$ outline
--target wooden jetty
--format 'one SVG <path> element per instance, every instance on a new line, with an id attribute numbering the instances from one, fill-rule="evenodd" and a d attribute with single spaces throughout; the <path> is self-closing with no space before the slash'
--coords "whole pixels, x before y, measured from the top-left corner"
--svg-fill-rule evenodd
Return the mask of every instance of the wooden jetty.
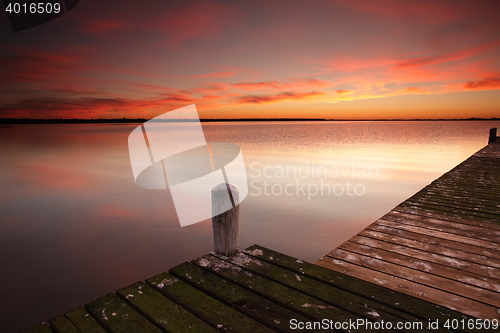
<path id="1" fill-rule="evenodd" d="M 488 145 L 405 201 L 362 231 L 316 262 L 318 265 L 362 279 L 477 318 L 500 319 L 500 139 L 496 139 L 496 129 L 491 131 Z"/>
<path id="2" fill-rule="evenodd" d="M 163 273 L 104 296 L 79 308 L 36 325 L 25 331 L 30 333 L 89 332 L 142 332 L 279 332 L 318 331 L 371 332 L 375 330 L 405 332 L 427 331 L 438 332 L 493 332 L 489 329 L 466 326 L 477 319 L 500 320 L 500 142 L 494 134 L 490 139 L 490 144 L 413 196 L 352 238 L 313 264 L 255 245 L 228 257 L 214 252 L 175 267 Z"/>

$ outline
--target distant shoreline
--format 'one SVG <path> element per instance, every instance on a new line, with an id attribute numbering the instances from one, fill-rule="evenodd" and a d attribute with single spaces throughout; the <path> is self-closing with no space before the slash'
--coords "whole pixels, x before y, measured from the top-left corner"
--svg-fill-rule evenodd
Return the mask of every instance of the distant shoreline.
<path id="1" fill-rule="evenodd" d="M 259 122 L 282 121 L 483 121 L 500 120 L 500 118 L 468 118 L 446 119 L 336 119 L 314 118 L 241 118 L 237 119 L 221 118 L 206 118 L 204 119 L 200 119 L 201 122 Z M 19 118 L 0 118 L 0 125 L 19 124 L 79 124 L 102 123 L 118 124 L 119 123 L 143 123 L 152 119 L 138 118 L 104 119 L 41 119 Z M 153 122 L 193 122 L 198 120 L 186 119 L 178 119 L 160 120 L 154 119 Z"/>

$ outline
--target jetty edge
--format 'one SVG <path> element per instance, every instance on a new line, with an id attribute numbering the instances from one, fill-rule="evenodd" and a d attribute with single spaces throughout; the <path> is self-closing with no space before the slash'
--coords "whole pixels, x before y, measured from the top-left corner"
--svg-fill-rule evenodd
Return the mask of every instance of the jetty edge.
<path id="1" fill-rule="evenodd" d="M 403 327 L 383 330 L 402 332 L 493 332 L 483 327 L 445 327 L 452 321 L 469 323 L 479 319 L 500 319 L 497 303 L 500 295 L 500 248 L 498 242 L 500 234 L 500 139 L 489 137 L 490 143 L 468 159 L 436 180 L 361 232 L 313 264 L 255 244 L 231 257 L 213 252 L 175 267 L 166 272 L 116 291 L 78 308 L 36 325 L 24 331 L 32 333 L 89 332 L 296 332 L 298 323 L 323 323 L 325 319 L 332 325 L 340 323 L 339 327 L 331 326 L 313 331 L 373 331 L 370 327 L 384 323 L 404 323 Z M 354 329 L 342 323 L 365 323 Z"/>
<path id="2" fill-rule="evenodd" d="M 399 205 L 359 233 L 317 261 L 317 265 L 348 274 L 361 279 L 478 318 L 500 320 L 500 138 L 496 137 L 496 127 L 490 131 L 488 145 Z"/>

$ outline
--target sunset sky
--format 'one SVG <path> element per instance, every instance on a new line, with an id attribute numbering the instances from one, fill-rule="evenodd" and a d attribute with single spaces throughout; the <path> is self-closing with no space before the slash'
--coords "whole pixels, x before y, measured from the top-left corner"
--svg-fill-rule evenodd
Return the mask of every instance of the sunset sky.
<path id="1" fill-rule="evenodd" d="M 306 1 L 243 0 L 233 1 L 149 1 L 81 0 L 75 8 L 58 19 L 25 31 L 12 33 L 5 13 L 0 15 L 0 117 L 29 118 L 151 118 L 170 110 L 195 103 L 203 118 L 294 117 L 348 119 L 500 117 L 500 1 L 361 0 L 353 1 L 328 0 Z"/>

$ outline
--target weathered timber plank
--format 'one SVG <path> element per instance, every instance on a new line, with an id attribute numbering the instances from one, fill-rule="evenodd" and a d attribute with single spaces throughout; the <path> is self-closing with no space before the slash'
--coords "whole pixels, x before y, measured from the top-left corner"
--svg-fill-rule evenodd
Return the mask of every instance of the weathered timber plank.
<path id="1" fill-rule="evenodd" d="M 253 245 L 245 251 L 260 259 L 288 269 L 296 273 L 305 275 L 327 284 L 350 292 L 364 298 L 368 298 L 381 304 L 385 305 L 384 310 L 389 311 L 394 310 L 393 314 L 415 321 L 423 320 L 424 321 L 437 319 L 442 320 L 443 317 L 460 320 L 470 318 L 462 314 L 440 306 L 384 287 L 377 284 L 370 283 L 358 278 L 348 275 L 294 258 L 258 245 Z"/>
<path id="2" fill-rule="evenodd" d="M 459 196 L 454 194 L 450 194 L 449 191 L 442 190 L 435 188 L 437 189 L 424 189 L 407 199 L 413 201 L 419 201 L 426 202 L 430 201 L 436 203 L 442 203 L 448 205 L 455 205 L 459 207 L 464 207 L 470 210 L 471 209 L 475 211 L 488 212 L 496 214 L 500 214 L 500 206 L 498 206 L 497 201 L 480 199 L 467 197 L 463 196 Z"/>
<path id="3" fill-rule="evenodd" d="M 415 197 L 411 197 L 405 201 L 406 204 L 417 205 L 427 205 L 438 206 L 442 208 L 440 209 L 460 212 L 462 214 L 475 216 L 487 219 L 493 219 L 500 220 L 500 212 L 495 209 L 490 209 L 486 207 L 482 206 L 478 206 L 462 205 L 455 201 L 445 201 L 434 198 L 429 199 L 427 198 L 423 198 L 415 199 Z"/>
<path id="4" fill-rule="evenodd" d="M 338 289 L 314 279 L 312 279 L 302 274 L 298 274 L 268 262 L 242 254 L 238 254 L 227 259 L 238 266 L 249 270 L 288 287 L 311 296 L 348 311 L 354 312 L 357 316 L 362 317 L 376 321 L 389 321 L 394 322 L 404 320 L 404 316 L 395 317 L 391 312 L 394 312 L 368 298 L 364 298 L 360 297 L 355 294 L 345 292 L 344 290 Z"/>
<path id="5" fill-rule="evenodd" d="M 498 243 L 489 241 L 482 240 L 465 236 L 458 235 L 451 233 L 445 232 L 414 226 L 408 224 L 398 223 L 381 219 L 378 219 L 374 224 L 378 225 L 406 231 L 437 238 L 461 243 L 469 245 L 487 249 L 491 256 L 495 258 L 500 258 L 500 246 Z"/>
<path id="6" fill-rule="evenodd" d="M 56 317 L 49 320 L 50 327 L 53 332 L 56 333 L 79 333 L 79 332 L 75 326 L 74 326 L 70 320 L 63 315 L 60 315 Z"/>
<path id="7" fill-rule="evenodd" d="M 79 332 L 84 333 L 104 333 L 106 332 L 88 312 L 84 309 L 80 307 L 69 312 L 64 315 L 69 319 Z"/>
<path id="8" fill-rule="evenodd" d="M 207 255 L 191 262 L 222 277 L 271 301 L 313 320 L 320 320 L 327 318 L 336 321 L 347 321 L 351 319 L 355 320 L 361 317 L 355 315 L 323 301 L 294 290 L 235 265 L 212 256 Z M 364 311 L 370 312 L 369 308 Z"/>
<path id="9" fill-rule="evenodd" d="M 452 181 L 448 181 L 440 179 L 437 179 L 429 185 L 438 188 L 443 188 L 448 190 L 461 191 L 465 191 L 469 192 L 474 193 L 480 196 L 493 196 L 497 197 L 499 192 L 494 189 L 491 189 L 488 185 L 476 184 L 465 184 Z"/>
<path id="10" fill-rule="evenodd" d="M 93 316 L 106 331 L 114 333 L 156 333 L 161 332 L 160 330 L 114 294 L 111 293 L 85 305 L 85 309 Z"/>
<path id="11" fill-rule="evenodd" d="M 467 198 L 471 200 L 476 200 L 481 202 L 488 203 L 496 207 L 494 201 L 498 197 L 495 193 L 480 191 L 476 188 L 477 189 L 468 189 L 462 188 L 459 190 L 454 187 L 446 186 L 442 184 L 434 184 L 434 183 L 423 189 L 428 193 L 434 192 L 439 193 L 448 197 Z"/>
<path id="12" fill-rule="evenodd" d="M 462 217 L 455 217 L 444 214 L 434 213 L 429 212 L 422 210 L 400 206 L 396 206 L 391 212 L 397 212 L 410 214 L 420 216 L 442 220 L 447 221 L 460 223 L 467 224 L 487 229 L 498 230 L 500 231 L 500 225 L 492 223 L 487 222 L 483 222 L 475 220 L 466 219 Z"/>
<path id="13" fill-rule="evenodd" d="M 449 279 L 419 271 L 378 259 L 373 258 L 340 249 L 335 249 L 327 255 L 335 259 L 340 260 L 381 272 L 423 285 L 441 290 L 448 293 L 462 296 L 500 308 L 500 294 L 479 288 Z"/>
<path id="14" fill-rule="evenodd" d="M 492 280 L 491 285 L 496 284 L 496 280 L 500 282 L 500 269 L 490 267 L 463 260 L 456 258 L 430 252 L 393 243 L 387 241 L 383 241 L 367 237 L 357 235 L 348 240 L 351 242 L 394 253 L 416 259 L 424 260 L 441 265 L 459 270 L 461 272 L 469 272 L 479 277 L 477 278 L 481 280 L 484 278 L 489 279 L 484 281 Z"/>
<path id="15" fill-rule="evenodd" d="M 434 303 L 439 304 L 450 309 L 478 318 L 487 319 L 500 319 L 500 314 L 495 307 L 459 296 L 455 295 L 407 280 L 360 266 L 344 261 L 325 256 L 316 262 L 315 264 L 353 276 L 374 283 L 385 286 L 391 289 Z"/>
<path id="16" fill-rule="evenodd" d="M 412 235 L 403 231 L 389 228 L 377 228 L 381 230 L 375 230 L 365 229 L 357 235 L 391 243 L 438 254 L 454 259 L 458 259 L 485 266 L 500 269 L 500 260 L 499 260 L 468 252 L 458 248 L 453 248 L 441 246 L 439 241 L 431 241 L 427 242 L 426 240 L 422 241 L 417 237 L 409 238 L 407 237 L 412 237 Z"/>
<path id="17" fill-rule="evenodd" d="M 53 332 L 48 326 L 46 322 L 41 322 L 23 331 L 23 333 L 53 333 Z"/>
<path id="18" fill-rule="evenodd" d="M 145 281 L 157 290 L 161 290 L 162 294 L 166 296 L 212 326 L 224 332 L 240 332 L 244 333 L 265 332 L 272 332 L 272 330 L 258 323 L 246 316 L 226 305 L 220 302 L 192 286 L 167 273 L 162 273 Z"/>
<path id="19" fill-rule="evenodd" d="M 408 207 L 414 207 L 428 211 L 442 213 L 460 217 L 461 216 L 465 217 L 469 219 L 475 219 L 481 221 L 489 222 L 494 223 L 500 223 L 500 215 L 485 214 L 469 210 L 462 209 L 457 207 L 450 207 L 446 205 L 442 204 L 434 204 L 430 202 L 422 202 L 410 201 L 408 200 L 400 204 Z"/>
<path id="20" fill-rule="evenodd" d="M 216 332 L 218 331 L 202 321 L 191 313 L 169 299 L 145 283 L 138 282 L 128 287 L 117 290 L 117 295 L 124 300 L 143 316 L 164 331 L 169 332 L 198 332 L 203 333 Z"/>
<path id="21" fill-rule="evenodd" d="M 477 229 L 470 226 L 457 224 L 453 225 L 449 224 L 449 222 L 442 223 L 424 222 L 420 221 L 417 219 L 403 217 L 395 215 L 387 214 L 377 221 L 382 221 L 394 223 L 398 225 L 407 226 L 410 228 L 420 228 L 423 230 L 429 230 L 428 233 L 437 232 L 444 235 L 447 234 L 453 235 L 449 237 L 469 238 L 473 240 L 482 241 L 492 244 L 496 244 L 500 238 L 500 236 L 477 232 Z M 475 245 L 470 242 L 470 244 Z"/>
<path id="22" fill-rule="evenodd" d="M 409 239 L 422 243 L 423 247 L 425 244 L 441 246 L 448 249 L 450 253 L 458 250 L 486 257 L 483 262 L 488 266 L 495 267 L 499 267 L 500 260 L 496 259 L 490 250 L 481 248 L 480 247 L 444 239 L 437 238 L 419 233 L 416 233 L 401 229 L 388 227 L 376 224 L 371 224 L 363 231 L 358 234 L 364 236 L 364 232 L 369 230 L 384 233 Z"/>
<path id="23" fill-rule="evenodd" d="M 391 221 L 400 221 L 406 223 L 411 223 L 417 226 L 425 226 L 431 229 L 435 229 L 440 231 L 461 234 L 472 233 L 481 237 L 485 235 L 490 237 L 489 241 L 498 241 L 500 238 L 500 230 L 489 229 L 473 225 L 444 220 L 417 215 L 392 211 L 381 218 L 386 220 L 391 219 Z"/>
<path id="24" fill-rule="evenodd" d="M 497 139 L 491 142 L 486 146 L 482 149 L 474 154 L 473 157 L 481 158 L 485 158 L 496 159 L 500 158 L 500 150 L 498 147 L 499 142 L 498 137 Z"/>
<path id="25" fill-rule="evenodd" d="M 291 328 L 289 323 L 292 318 L 302 322 L 309 321 L 309 319 L 287 309 L 258 295 L 240 287 L 198 266 L 188 263 L 184 263 L 171 269 L 169 273 L 196 287 L 211 296 L 228 305 L 258 322 L 279 332 L 295 332 L 296 330 Z"/>
<path id="26" fill-rule="evenodd" d="M 443 198 L 454 198 L 459 199 L 465 202 L 482 204 L 490 206 L 494 208 L 498 208 L 497 203 L 495 199 L 499 197 L 494 192 L 481 190 L 478 188 L 474 188 L 469 190 L 465 189 L 458 190 L 446 185 L 439 182 L 433 182 L 425 187 L 421 190 L 413 195 L 416 196 L 423 194 L 431 194 Z"/>
<path id="27" fill-rule="evenodd" d="M 368 246 L 355 243 L 351 239 L 347 242 L 343 243 L 338 249 L 385 261 L 394 264 L 406 267 L 415 270 L 424 272 L 463 283 L 483 289 L 487 289 L 498 294 L 500 291 L 500 280 L 492 279 L 462 270 L 448 267 L 425 260 L 421 260 L 396 253 L 390 252 L 383 249 L 379 249 Z"/>

